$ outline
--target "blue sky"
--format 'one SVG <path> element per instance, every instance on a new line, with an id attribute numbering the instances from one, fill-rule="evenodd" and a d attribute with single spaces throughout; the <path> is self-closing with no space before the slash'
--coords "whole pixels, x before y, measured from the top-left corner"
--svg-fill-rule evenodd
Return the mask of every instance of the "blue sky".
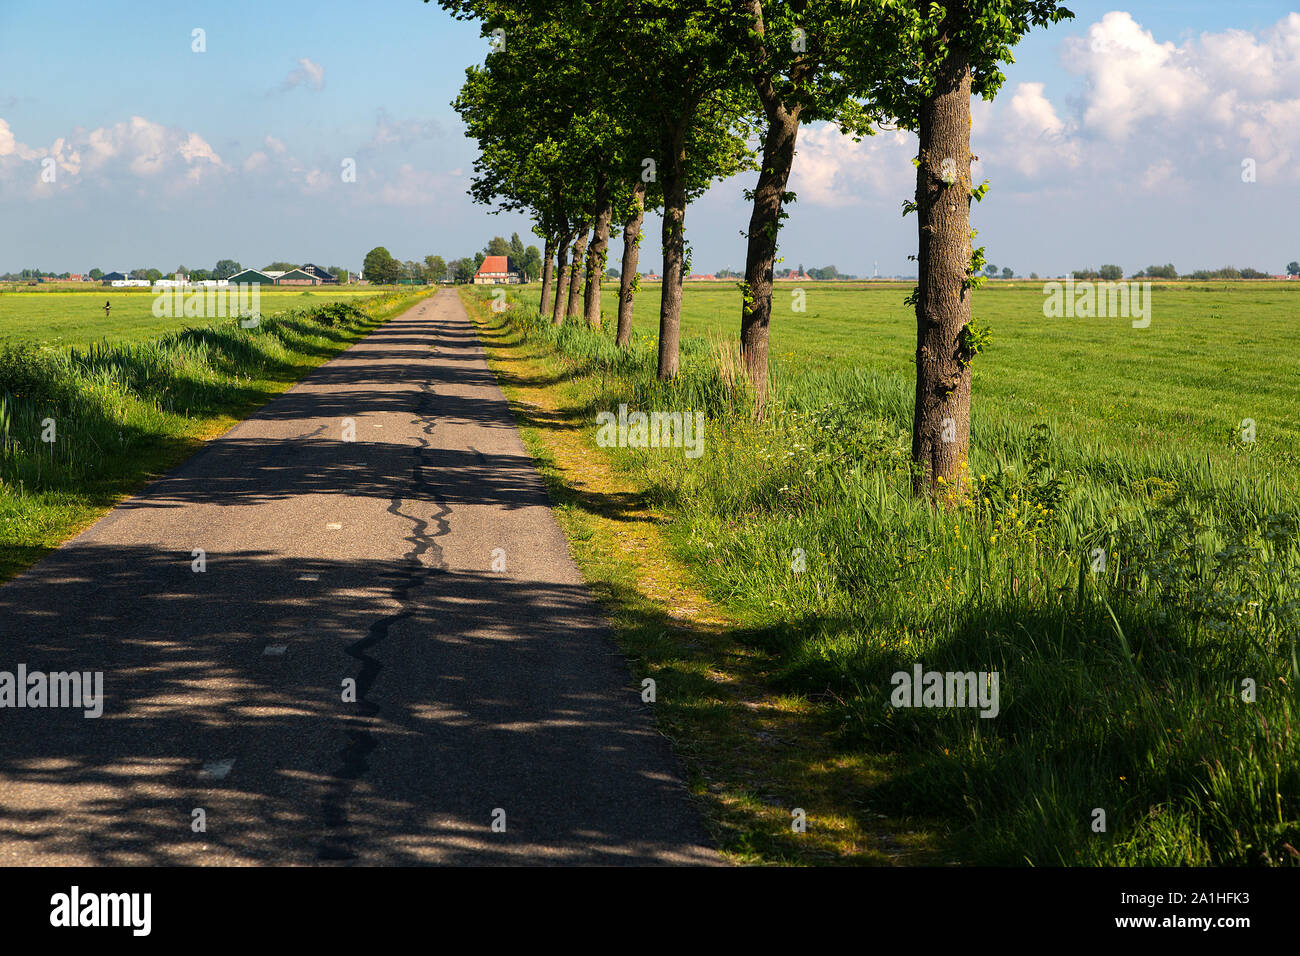
<path id="1" fill-rule="evenodd" d="M 495 234 L 529 236 L 529 222 L 520 215 L 492 215 L 465 195 L 475 151 L 450 105 L 467 67 L 487 52 L 476 28 L 418 0 L 381 0 L 363 6 L 328 2 L 66 3 L 53 16 L 47 3 L 3 0 L 0 23 L 0 270 L 210 266 L 221 257 L 257 266 L 281 259 L 358 267 L 366 250 L 381 243 L 401 259 L 470 254 Z M 976 106 L 974 145 L 992 189 L 974 217 L 991 262 L 1045 275 L 1113 261 L 1129 269 L 1171 260 L 1182 270 L 1231 264 L 1277 271 L 1300 254 L 1300 231 L 1293 213 L 1300 199 L 1300 17 L 1288 3 L 1075 3 L 1076 19 L 1025 39 L 996 102 Z M 781 240 L 787 264 L 827 265 L 860 275 L 911 273 L 915 222 L 898 214 L 911 185 L 914 140 L 888 130 L 856 147 L 830 127 L 806 127 L 792 185 L 799 196 Z M 743 267 L 746 175 L 717 185 L 687 213 L 696 271 Z M 658 267 L 658 222 L 649 222 L 642 268 Z M 206 53 L 192 52 L 194 29 L 205 30 Z M 342 163 L 356 163 L 356 182 L 342 182 Z M 1254 162 L 1255 181 L 1243 183 L 1242 162 Z M 40 179 L 52 164 L 54 183 Z"/>

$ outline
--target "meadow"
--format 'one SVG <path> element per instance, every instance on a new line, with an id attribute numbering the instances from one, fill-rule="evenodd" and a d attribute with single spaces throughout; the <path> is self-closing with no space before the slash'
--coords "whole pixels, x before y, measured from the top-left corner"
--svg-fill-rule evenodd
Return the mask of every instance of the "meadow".
<path id="1" fill-rule="evenodd" d="M 1049 420 L 1054 428 L 1128 446 L 1133 452 L 1175 449 L 1220 452 L 1247 417 L 1255 422 L 1260 445 L 1283 454 L 1300 450 L 1300 354 L 1291 341 L 1300 318 L 1300 282 L 1153 283 L 1153 318 L 1148 328 L 1134 328 L 1126 318 L 1044 319 L 1042 282 L 998 280 L 981 287 L 975 300 L 975 320 L 992 328 L 993 341 L 972 366 L 979 401 L 973 413 Z M 850 369 L 912 379 L 916 319 L 903 301 L 912 284 L 888 282 L 779 282 L 776 286 L 771 333 L 772 358 L 780 376 L 805 376 Z M 686 283 L 682 319 L 683 335 L 732 337 L 738 332 L 740 299 L 733 282 Z M 655 339 L 658 323 L 658 284 L 647 283 L 636 301 L 635 326 L 642 338 Z M 615 311 L 616 285 L 601 290 L 607 316 Z M 794 287 L 806 293 L 806 313 L 791 311 Z"/>
<path id="2" fill-rule="evenodd" d="M 219 434 L 429 291 L 419 287 L 409 291 L 368 290 L 368 295 L 272 293 L 262 296 L 260 326 L 246 330 L 238 320 L 155 319 L 150 312 L 153 294 L 115 295 L 111 321 L 84 318 L 81 310 L 105 293 L 0 294 L 0 357 L 0 582 L 22 571 L 113 506 L 123 496 L 187 457 L 204 441 Z"/>
<path id="3" fill-rule="evenodd" d="M 687 284 L 684 303 L 682 376 L 675 384 L 654 381 L 657 287 L 646 286 L 635 307 L 638 335 L 630 352 L 616 349 L 608 319 L 599 331 L 537 315 L 535 289 L 512 290 L 504 327 L 553 355 L 563 377 L 567 405 L 559 422 L 644 490 L 646 504 L 666 515 L 674 553 L 705 592 L 737 622 L 729 635 L 737 653 L 757 656 L 767 694 L 834 741 L 782 781 L 800 799 L 799 778 L 825 776 L 829 761 L 853 798 L 835 809 L 864 818 L 915 815 L 942 821 L 943 841 L 956 859 L 983 864 L 1108 865 L 1300 864 L 1300 434 L 1292 411 L 1300 397 L 1299 357 L 1289 343 L 1300 315 L 1300 283 L 1157 283 L 1151 324 L 1138 329 L 1127 319 L 1045 319 L 1041 282 L 990 282 L 975 297 L 975 317 L 994 331 L 991 344 L 975 359 L 970 489 L 936 510 L 910 497 L 913 322 L 904 285 L 805 283 L 807 312 L 790 312 L 791 288 L 778 284 L 772 331 L 772 401 L 766 420 L 755 421 L 733 343 L 741 304 L 732 284 Z M 594 447 L 595 415 L 624 403 L 641 411 L 702 410 L 707 414 L 706 454 L 687 459 L 680 450 Z M 900 708 L 891 704 L 894 674 L 925 670 L 1000 673 L 1000 711 L 986 719 L 972 708 Z M 710 714 L 731 705 L 691 675 L 677 652 L 647 644 L 646 671 L 660 681 L 674 740 L 709 731 Z M 788 835 L 767 834 L 768 860 L 799 856 Z M 892 770 L 883 780 L 854 761 L 888 756 Z"/>
<path id="4" fill-rule="evenodd" d="M 185 318 L 155 317 L 152 312 L 154 293 L 148 288 L 107 288 L 96 285 L 91 288 L 72 291 L 55 286 L 37 287 L 10 286 L 8 291 L 0 290 L 0 341 L 7 339 L 30 341 L 51 346 L 83 346 L 96 341 L 125 342 L 142 341 L 188 324 Z M 354 301 L 386 291 L 372 286 L 341 286 L 309 289 L 269 288 L 261 292 L 261 310 L 267 313 L 339 301 Z M 107 318 L 104 311 L 106 300 L 112 307 Z"/>

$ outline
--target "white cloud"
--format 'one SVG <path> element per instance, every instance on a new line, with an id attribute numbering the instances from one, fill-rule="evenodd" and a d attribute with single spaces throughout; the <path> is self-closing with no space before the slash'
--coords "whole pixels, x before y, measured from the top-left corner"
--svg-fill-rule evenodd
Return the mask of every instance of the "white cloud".
<path id="1" fill-rule="evenodd" d="M 313 62 L 308 58 L 304 57 L 297 60 L 298 67 L 290 72 L 283 81 L 281 87 L 281 91 L 288 91 L 304 84 L 315 90 L 322 90 L 324 83 L 324 70 L 322 66 Z"/>
<path id="2" fill-rule="evenodd" d="M 1085 79 L 1080 129 L 1089 140 L 1090 165 L 1118 169 L 1124 166 L 1144 166 L 1153 151 L 1180 156 L 1185 171 L 1199 164 L 1202 177 L 1212 177 L 1248 157 L 1256 160 L 1261 181 L 1300 178 L 1300 123 L 1300 14 L 1292 13 L 1257 34 L 1237 29 L 1202 34 L 1181 44 L 1159 42 L 1128 13 L 1114 10 L 1089 27 L 1085 37 L 1066 41 L 1062 46 L 1065 66 Z"/>
<path id="3" fill-rule="evenodd" d="M 330 183 L 326 174 L 321 169 L 312 169 L 304 172 L 301 178 L 301 182 L 305 191 L 310 192 L 319 192 L 326 188 Z"/>
<path id="4" fill-rule="evenodd" d="M 382 107 L 377 112 L 375 129 L 369 141 L 359 148 L 360 152 L 390 148 L 406 149 L 414 144 L 442 135 L 441 125 L 435 120 L 393 120 Z"/>
<path id="5" fill-rule="evenodd" d="M 1163 159 L 1149 165 L 1143 174 L 1141 180 L 1143 188 L 1148 191 L 1155 191 L 1161 188 L 1175 183 L 1177 176 L 1177 170 L 1172 161 L 1167 159 Z"/>
<path id="6" fill-rule="evenodd" d="M 867 200 L 895 198 L 900 202 L 914 190 L 915 171 L 910 161 L 916 152 L 915 137 L 902 131 L 883 131 L 855 143 L 832 123 L 809 125 L 800 131 L 790 186 L 801 202 L 825 206 L 857 205 Z"/>
<path id="7" fill-rule="evenodd" d="M 411 164 L 402 164 L 394 175 L 383 179 L 378 189 L 373 192 L 373 200 L 381 204 L 395 206 L 428 205 L 449 192 L 451 187 L 449 175 L 414 168 Z M 367 179 L 373 179 L 376 174 L 368 170 Z"/>
<path id="8" fill-rule="evenodd" d="M 1209 87 L 1193 66 L 1188 50 L 1169 42 L 1159 43 L 1126 12 L 1112 11 L 1090 26 L 1085 37 L 1068 40 L 1063 45 L 1065 66 L 1086 77 L 1088 103 L 1083 116 L 1083 126 L 1111 139 L 1122 140 L 1142 121 L 1151 117 L 1175 115 L 1206 99 Z"/>
<path id="9" fill-rule="evenodd" d="M 172 188 L 201 182 L 205 177 L 225 169 L 223 162 L 212 146 L 197 133 L 165 126 L 134 115 L 127 121 L 87 131 L 79 127 L 67 136 L 57 138 L 47 147 L 33 147 L 18 141 L 6 122 L 0 120 L 0 177 L 21 182 L 29 177 L 38 181 L 33 195 L 44 196 L 54 193 L 53 184 L 40 182 L 31 164 L 52 157 L 61 173 L 56 181 L 58 190 L 70 188 L 89 179 L 110 182 L 133 178 Z"/>
<path id="10" fill-rule="evenodd" d="M 972 147 L 979 160 L 972 172 L 975 183 L 988 176 L 997 195 L 1040 196 L 1084 191 L 1122 194 L 1139 189 L 1164 193 L 1182 191 L 1193 185 L 1238 188 L 1242 161 L 1253 158 L 1260 183 L 1300 180 L 1300 14 L 1293 13 L 1260 31 L 1230 30 L 1163 42 L 1126 12 L 1113 10 L 1085 28 L 1084 35 L 1061 41 L 1064 66 L 1082 78 L 1082 88 L 1052 97 L 1043 81 L 1010 84 L 993 103 L 977 99 L 972 104 Z M 913 193 L 916 141 L 913 135 L 889 130 L 856 144 L 828 123 L 802 129 L 791 184 L 802 201 L 821 206 L 846 206 L 872 201 L 899 201 Z"/>

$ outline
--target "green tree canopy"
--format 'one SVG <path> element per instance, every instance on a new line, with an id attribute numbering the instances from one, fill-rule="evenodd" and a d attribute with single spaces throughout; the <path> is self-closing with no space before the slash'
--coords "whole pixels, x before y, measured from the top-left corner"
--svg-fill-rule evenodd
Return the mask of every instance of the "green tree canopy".
<path id="1" fill-rule="evenodd" d="M 402 273 L 402 266 L 389 252 L 384 246 L 374 248 L 366 254 L 363 264 L 363 276 L 370 281 L 377 284 L 392 284 L 397 282 Z"/>

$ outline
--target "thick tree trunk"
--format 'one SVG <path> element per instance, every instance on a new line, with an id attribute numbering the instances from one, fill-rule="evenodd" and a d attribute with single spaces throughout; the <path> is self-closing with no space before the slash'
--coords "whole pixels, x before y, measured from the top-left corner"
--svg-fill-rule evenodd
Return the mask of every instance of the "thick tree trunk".
<path id="1" fill-rule="evenodd" d="M 553 279 L 554 262 L 552 257 L 555 250 L 556 242 L 555 237 L 547 237 L 545 242 L 539 312 L 544 314 L 551 294 Z"/>
<path id="2" fill-rule="evenodd" d="M 610 226 L 612 215 L 612 209 L 606 201 L 599 208 L 594 228 L 592 240 L 587 253 L 586 282 L 584 293 L 584 312 L 586 324 L 592 328 L 599 328 L 601 324 L 601 282 L 605 274 L 608 251 Z"/>
<path id="3" fill-rule="evenodd" d="M 753 207 L 749 226 L 745 277 L 746 301 L 742 304 L 741 349 L 746 370 L 755 390 L 756 412 L 761 418 L 765 408 L 768 379 L 769 325 L 772 312 L 773 273 L 784 197 L 794 158 L 801 108 L 797 105 L 791 109 L 786 109 L 766 82 L 760 82 L 760 94 L 764 100 L 768 124 L 759 179 L 753 195 Z"/>
<path id="4" fill-rule="evenodd" d="M 680 319 L 684 262 L 684 221 L 687 199 L 684 166 L 685 128 L 679 128 L 671 138 L 663 175 L 664 208 L 662 230 L 663 261 L 657 377 L 661 380 L 676 379 L 679 369 Z"/>
<path id="5" fill-rule="evenodd" d="M 638 180 L 634 188 L 632 211 L 623 227 L 623 252 L 621 268 L 618 318 L 616 344 L 622 348 L 631 343 L 635 286 L 638 266 L 640 235 L 644 214 L 645 183 Z"/>
<path id="6" fill-rule="evenodd" d="M 584 223 L 579 228 L 578 238 L 573 247 L 572 259 L 570 269 L 570 282 L 568 296 L 567 317 L 577 318 L 581 316 L 582 273 L 586 250 L 589 240 L 588 226 Z"/>
<path id="7" fill-rule="evenodd" d="M 922 104 L 919 127 L 920 153 L 916 194 L 919 242 L 918 260 L 916 384 L 912 450 L 914 495 L 935 498 L 948 505 L 966 495 L 970 421 L 971 375 L 964 331 L 971 318 L 970 290 L 966 286 L 971 258 L 970 211 L 971 74 L 965 50 L 951 45 L 938 74 L 935 94 Z"/>
<path id="8" fill-rule="evenodd" d="M 568 287 L 570 276 L 567 259 L 571 238 L 570 233 L 562 233 L 557 244 L 556 257 L 556 267 L 558 275 L 552 314 L 552 323 L 559 326 L 564 321 L 568 295 Z"/>

